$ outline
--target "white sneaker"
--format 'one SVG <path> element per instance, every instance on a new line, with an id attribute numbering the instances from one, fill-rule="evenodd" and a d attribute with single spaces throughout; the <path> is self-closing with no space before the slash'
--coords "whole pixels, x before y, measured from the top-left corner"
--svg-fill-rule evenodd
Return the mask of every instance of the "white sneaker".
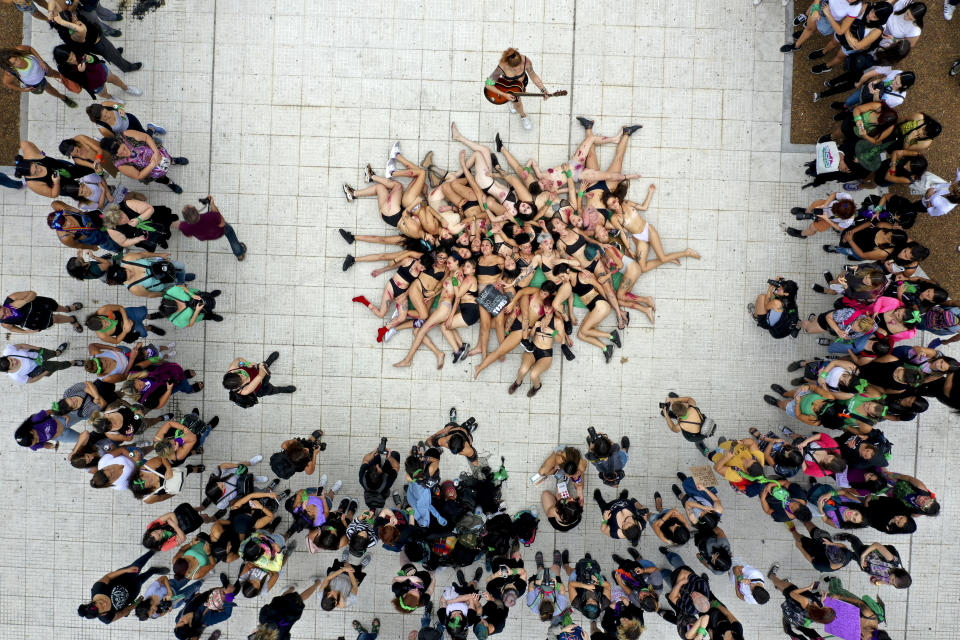
<path id="1" fill-rule="evenodd" d="M 390 328 L 384 335 L 383 341 L 388 342 L 395 336 L 397 332 L 397 328 Z"/>
<path id="2" fill-rule="evenodd" d="M 142 96 L 144 92 L 140 88 L 132 86 L 128 86 L 125 91 L 128 95 L 135 96 Z"/>
<path id="3" fill-rule="evenodd" d="M 166 345 L 168 349 L 173 349 L 176 345 L 176 343 L 175 342 L 171 342 Z"/>
<path id="4" fill-rule="evenodd" d="M 761 4 L 762 0 L 753 0 L 753 2 L 754 6 L 758 6 Z"/>
<path id="5" fill-rule="evenodd" d="M 532 128 L 532 124 L 529 118 L 527 117 L 522 117 L 521 119 L 521 123 L 522 127 L 526 130 L 531 130 Z"/>
<path id="6" fill-rule="evenodd" d="M 385 177 L 389 179 L 397 169 L 394 159 L 390 159 L 387 163 L 385 169 Z"/>
<path id="7" fill-rule="evenodd" d="M 401 154 L 400 145 L 400 141 L 396 141 L 392 146 L 389 158 L 391 160 L 395 159 L 397 155 Z"/>
<path id="8" fill-rule="evenodd" d="M 340 490 L 343 484 L 342 480 L 337 480 L 330 489 L 329 492 L 331 493 L 335 493 Z"/>
<path id="9" fill-rule="evenodd" d="M 164 353 L 164 357 L 167 358 L 171 358 L 176 356 L 177 352 L 174 350 L 169 350 L 165 352 Z"/>
<path id="10" fill-rule="evenodd" d="M 510 113 L 517 113 L 516 107 L 515 107 L 513 102 L 507 102 Z"/>
<path id="11" fill-rule="evenodd" d="M 263 460 L 263 456 L 259 454 L 257 454 L 250 459 L 248 463 L 248 466 L 253 466 L 259 463 Z"/>
<path id="12" fill-rule="evenodd" d="M 322 474 L 319 480 L 319 487 L 322 489 L 326 485 L 328 478 L 327 474 Z"/>
<path id="13" fill-rule="evenodd" d="M 269 482 L 269 478 L 266 476 L 255 476 L 255 480 L 257 484 L 261 485 L 265 485 Z"/>
<path id="14" fill-rule="evenodd" d="M 948 21 L 952 20 L 956 7 L 956 5 L 947 4 L 947 0 L 945 0 L 943 12 L 944 18 Z"/>

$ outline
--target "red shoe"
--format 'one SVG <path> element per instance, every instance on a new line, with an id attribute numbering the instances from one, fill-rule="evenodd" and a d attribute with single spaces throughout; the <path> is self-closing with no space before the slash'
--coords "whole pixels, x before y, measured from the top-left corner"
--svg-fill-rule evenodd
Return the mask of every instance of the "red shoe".
<path id="1" fill-rule="evenodd" d="M 352 301 L 355 302 L 363 304 L 366 306 L 371 306 L 371 304 L 367 299 L 365 296 L 361 295 L 353 298 Z"/>
<path id="2" fill-rule="evenodd" d="M 388 332 L 387 326 L 386 328 L 385 326 L 378 329 L 376 341 L 379 343 L 382 343 L 384 339 L 384 335 Z"/>

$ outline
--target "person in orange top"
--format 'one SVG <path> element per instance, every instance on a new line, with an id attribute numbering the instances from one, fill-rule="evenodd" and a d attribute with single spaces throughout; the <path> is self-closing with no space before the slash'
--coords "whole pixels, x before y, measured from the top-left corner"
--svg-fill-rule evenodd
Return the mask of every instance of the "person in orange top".
<path id="1" fill-rule="evenodd" d="M 511 113 L 519 113 L 524 130 L 530 130 L 532 126 L 519 97 L 512 95 L 508 88 L 514 91 L 525 92 L 528 84 L 531 79 L 544 95 L 544 100 L 549 99 L 549 95 L 541 80 L 534 70 L 529 58 L 521 54 L 514 48 L 509 48 L 503 52 L 497 67 L 485 81 L 485 92 L 493 95 L 487 98 L 492 102 L 496 101 L 493 96 L 506 99 Z"/>

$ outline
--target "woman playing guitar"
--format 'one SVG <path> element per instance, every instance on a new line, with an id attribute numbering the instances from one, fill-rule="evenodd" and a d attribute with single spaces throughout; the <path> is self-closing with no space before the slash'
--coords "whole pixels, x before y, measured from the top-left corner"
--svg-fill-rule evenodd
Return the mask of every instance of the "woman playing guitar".
<path id="1" fill-rule="evenodd" d="M 540 90 L 545 100 L 550 97 L 540 78 L 535 72 L 529 59 L 521 54 L 515 48 L 510 48 L 503 52 L 498 66 L 485 82 L 484 95 L 491 102 L 495 104 L 509 103 L 511 112 L 518 112 L 521 117 L 521 123 L 524 129 L 528 130 L 532 128 L 532 124 L 526 114 L 520 98 L 512 94 L 525 92 L 528 83 L 531 79 Z"/>

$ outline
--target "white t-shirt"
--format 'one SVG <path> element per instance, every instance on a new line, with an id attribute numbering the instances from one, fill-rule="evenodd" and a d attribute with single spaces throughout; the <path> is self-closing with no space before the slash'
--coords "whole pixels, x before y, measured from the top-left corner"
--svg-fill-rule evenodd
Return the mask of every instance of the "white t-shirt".
<path id="1" fill-rule="evenodd" d="M 945 215 L 949 213 L 957 205 L 946 198 L 949 193 L 950 183 L 941 183 L 933 188 L 933 192 L 931 196 L 923 198 L 923 202 L 927 207 L 928 214 L 934 217 Z"/>
<path id="2" fill-rule="evenodd" d="M 22 350 L 18 349 L 12 345 L 7 345 L 2 352 L 2 356 L 13 357 L 20 363 L 20 367 L 15 371 L 9 371 L 8 375 L 16 384 L 27 384 L 30 375 L 37 367 L 35 360 L 38 352 L 27 350 Z"/>
<path id="3" fill-rule="evenodd" d="M 129 489 L 129 480 L 135 469 L 136 465 L 133 460 L 125 455 L 118 456 L 109 453 L 102 456 L 98 464 L 98 470 L 102 470 L 109 466 L 119 464 L 124 467 L 122 474 L 116 479 L 112 485 L 112 489 L 124 491 Z"/>
<path id="4" fill-rule="evenodd" d="M 848 200 L 853 201 L 853 197 L 849 193 L 843 192 L 838 192 L 836 196 L 824 205 L 823 209 L 831 221 L 842 229 L 846 229 L 853 225 L 856 216 L 852 216 L 847 219 L 835 218 L 830 211 L 834 203 L 841 200 Z"/>
<path id="5" fill-rule="evenodd" d="M 831 0 L 827 5 L 831 15 L 838 24 L 848 17 L 858 17 L 864 8 L 864 3 L 849 4 L 846 0 Z"/>
<path id="6" fill-rule="evenodd" d="M 884 36 L 880 46 L 885 48 L 891 45 L 895 40 L 899 40 L 921 36 L 922 29 L 915 22 L 906 20 L 906 13 L 899 15 L 896 13 L 910 5 L 913 0 L 898 0 L 894 5 L 894 13 L 890 16 L 884 28 Z"/>
<path id="7" fill-rule="evenodd" d="M 735 587 L 743 597 L 744 601 L 749 604 L 758 604 L 751 593 L 750 582 L 759 582 L 762 586 L 764 583 L 764 578 L 762 573 L 754 567 L 744 564 L 735 561 L 733 566 L 741 566 L 742 570 L 742 575 L 744 580 L 738 583 L 736 576 L 731 568 L 729 575 Z"/>

